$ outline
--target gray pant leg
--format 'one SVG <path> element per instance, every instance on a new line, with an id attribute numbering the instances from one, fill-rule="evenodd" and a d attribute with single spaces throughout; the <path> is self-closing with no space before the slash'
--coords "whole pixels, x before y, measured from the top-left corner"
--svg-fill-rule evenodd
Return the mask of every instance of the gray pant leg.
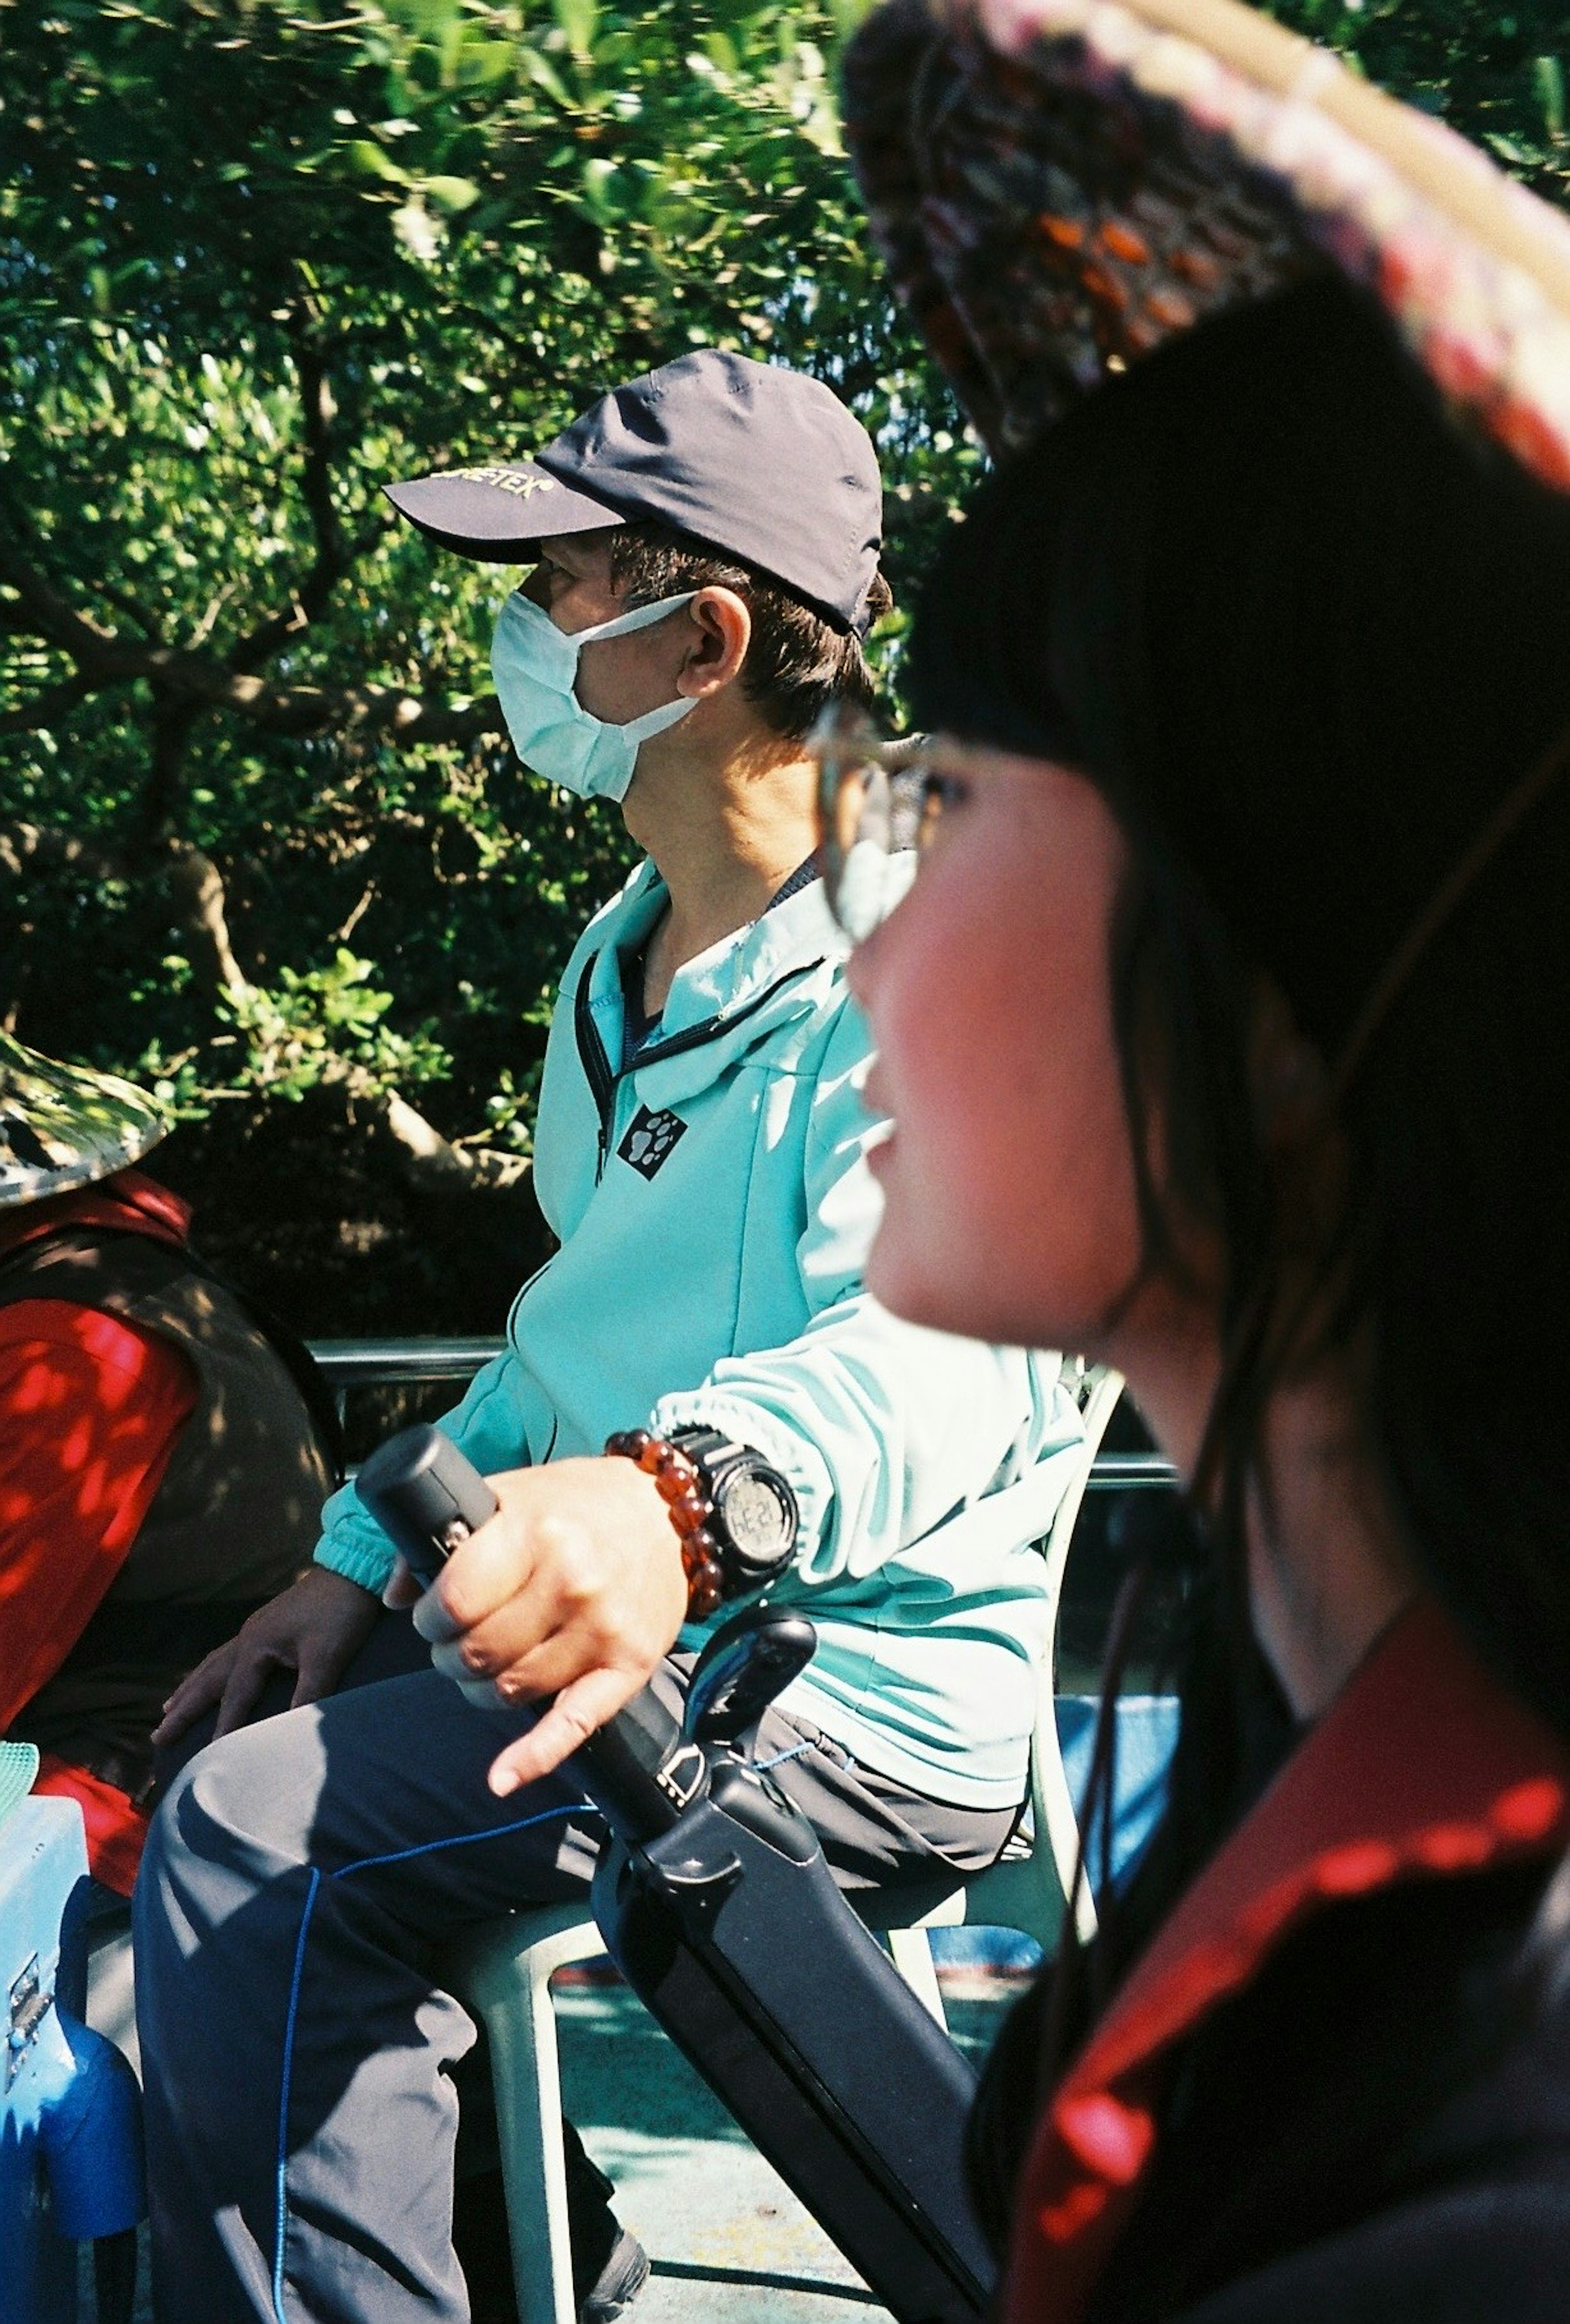
<path id="1" fill-rule="evenodd" d="M 595 1819 L 559 1813 L 580 1794 L 561 1776 L 498 1803 L 484 1775 L 515 1720 L 473 1711 L 448 1682 L 429 1672 L 365 1687 L 249 1728 L 209 1748 L 180 1776 L 153 1825 L 136 1895 L 138 2012 L 144 2064 L 158 2324 L 462 2324 L 469 2311 L 450 2241 L 455 2107 L 450 2070 L 475 2041 L 473 2021 L 433 1979 L 438 1946 L 460 1930 L 518 1905 L 585 1892 L 597 1847 Z M 998 1853 L 1012 1818 L 928 1802 L 871 1773 L 807 1723 L 771 1711 L 757 1737 L 760 1760 L 783 1753 L 775 1774 L 818 1827 L 836 1877 L 849 1888 L 972 1868 Z M 675 1703 L 688 1676 L 688 1657 L 668 1666 L 660 1691 Z M 280 2107 L 295 1979 L 288 2107 Z M 282 2308 L 272 2296 L 282 2220 Z"/>
<path id="2" fill-rule="evenodd" d="M 906 1890 L 924 1901 L 928 1891 L 947 1895 L 958 1876 L 977 1872 L 996 1860 L 1018 1824 L 1020 1809 L 981 1810 L 933 1800 L 857 1762 L 845 1748 L 804 1717 L 771 1709 L 759 1724 L 752 1753 L 816 1828 L 836 1883 L 845 1892 Z"/>
<path id="3" fill-rule="evenodd" d="M 249 1728 L 209 1748 L 179 1777 L 151 1833 L 136 1897 L 138 2014 L 144 2062 L 155 2310 L 160 2324 L 248 2324 L 273 2317 L 280 2220 L 283 2222 L 282 2313 L 289 2324 L 463 2324 L 469 2309 L 449 2240 L 456 2108 L 449 2070 L 476 2038 L 469 2016 L 434 1980 L 435 1949 L 445 1937 L 516 1905 L 585 1892 L 597 1845 L 593 1814 L 560 1814 L 582 1794 L 560 1777 L 500 1802 L 485 1787 L 485 1770 L 516 1720 L 471 1710 L 450 1683 L 429 1672 L 365 1688 Z M 280 2118 L 291 1991 L 294 2002 L 280 2198 Z"/>

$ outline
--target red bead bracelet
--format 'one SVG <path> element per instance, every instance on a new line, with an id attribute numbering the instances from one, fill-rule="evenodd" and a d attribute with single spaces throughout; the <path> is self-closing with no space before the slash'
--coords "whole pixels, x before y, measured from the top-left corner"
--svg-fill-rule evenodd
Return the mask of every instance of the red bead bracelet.
<path id="1" fill-rule="evenodd" d="M 688 1616 L 696 1621 L 708 1618 L 724 1600 L 724 1576 L 716 1543 L 706 1526 L 714 1509 L 704 1491 L 702 1477 L 690 1459 L 669 1440 L 641 1428 L 610 1434 L 604 1446 L 606 1455 L 628 1458 L 654 1480 L 678 1536 L 688 1587 Z"/>

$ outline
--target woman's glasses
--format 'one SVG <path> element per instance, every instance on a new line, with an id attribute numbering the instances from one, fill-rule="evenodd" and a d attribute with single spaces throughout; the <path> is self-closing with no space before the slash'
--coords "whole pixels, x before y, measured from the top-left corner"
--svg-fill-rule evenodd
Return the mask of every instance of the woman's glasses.
<path id="1" fill-rule="evenodd" d="M 806 749 L 817 766 L 817 817 L 820 865 L 828 905 L 841 928 L 857 943 L 869 936 L 901 898 L 941 815 L 948 783 L 929 763 L 930 744 L 925 736 L 887 742 L 864 711 L 843 703 L 832 706 L 811 733 Z"/>

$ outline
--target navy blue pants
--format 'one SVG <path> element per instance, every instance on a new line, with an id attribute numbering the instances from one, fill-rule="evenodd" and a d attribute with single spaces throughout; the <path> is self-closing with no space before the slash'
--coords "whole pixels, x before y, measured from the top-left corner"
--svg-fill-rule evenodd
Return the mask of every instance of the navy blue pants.
<path id="1" fill-rule="evenodd" d="M 262 1720 L 203 1750 L 173 1781 L 150 1836 L 135 1900 L 136 1969 L 152 2213 L 153 2292 L 158 2323 L 466 2324 L 469 2305 L 450 2239 L 457 2102 L 452 2072 L 476 2040 L 475 2024 L 440 1980 L 443 1947 L 462 1930 L 522 1904 L 585 1895 L 602 1829 L 568 1775 L 498 1802 L 485 1774 L 516 1720 L 469 1707 L 454 1686 L 427 1668 L 342 1692 L 322 1703 Z M 992 1862 L 1007 1839 L 1013 1817 L 928 1801 L 864 1768 L 808 1723 L 771 1711 L 757 1737 L 761 1759 L 784 1752 L 775 1775 L 816 1824 L 840 1883 L 851 1888 L 920 1881 Z M 656 1683 L 676 1702 L 690 1665 L 670 1661 Z"/>

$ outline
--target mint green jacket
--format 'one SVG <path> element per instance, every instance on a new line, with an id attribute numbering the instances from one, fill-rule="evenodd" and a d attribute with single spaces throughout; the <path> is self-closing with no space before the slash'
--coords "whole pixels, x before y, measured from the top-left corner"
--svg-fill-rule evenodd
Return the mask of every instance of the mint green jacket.
<path id="1" fill-rule="evenodd" d="M 569 961 L 550 1035 L 536 1131 L 535 1186 L 560 1249 L 520 1292 L 509 1320 L 509 1350 L 479 1374 L 445 1426 L 483 1472 L 598 1452 L 614 1429 L 709 1425 L 761 1451 L 793 1484 L 803 1515 L 796 1567 L 772 1595 L 799 1602 L 818 1628 L 817 1657 L 783 1698 L 869 1766 L 937 1799 L 975 1807 L 1011 1806 L 1021 1798 L 1046 1611 L 1036 1540 L 1047 1531 L 1082 1434 L 1054 1358 L 957 1340 L 893 1319 L 862 1287 L 881 1198 L 864 1159 L 877 1128 L 858 1094 L 870 1054 L 866 1025 L 845 982 L 844 945 L 815 881 L 678 972 L 656 1036 L 623 1071 L 623 1007 L 618 950 L 641 945 L 665 906 L 663 884 L 647 862 L 591 924 Z M 318 1560 L 376 1591 L 391 1571 L 392 1548 L 347 1489 L 328 1501 Z M 689 1625 L 680 1643 L 699 1646 L 706 1630 Z"/>

